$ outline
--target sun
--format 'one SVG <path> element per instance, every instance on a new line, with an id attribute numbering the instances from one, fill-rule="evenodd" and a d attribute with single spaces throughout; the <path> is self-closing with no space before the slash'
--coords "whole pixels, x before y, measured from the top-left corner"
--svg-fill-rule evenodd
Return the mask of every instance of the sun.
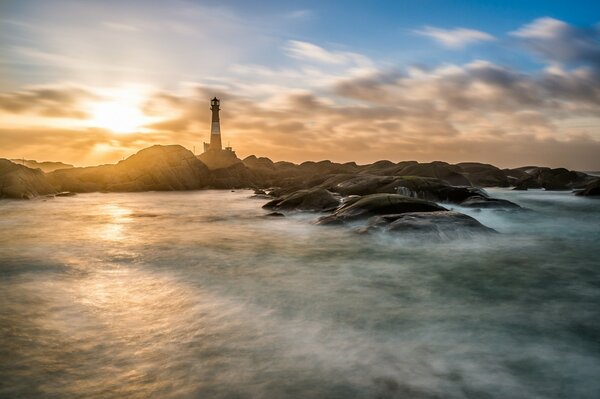
<path id="1" fill-rule="evenodd" d="M 142 100 L 138 94 L 126 91 L 113 92 L 106 100 L 91 103 L 88 110 L 90 117 L 86 123 L 89 126 L 109 130 L 115 133 L 124 134 L 133 133 L 141 131 L 145 125 L 151 122 L 153 118 L 151 118 L 142 112 L 141 105 Z"/>

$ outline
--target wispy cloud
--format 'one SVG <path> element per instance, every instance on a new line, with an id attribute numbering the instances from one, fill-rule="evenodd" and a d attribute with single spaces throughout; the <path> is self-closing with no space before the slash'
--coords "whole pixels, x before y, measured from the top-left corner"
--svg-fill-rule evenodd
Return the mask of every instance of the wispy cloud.
<path id="1" fill-rule="evenodd" d="M 327 64 L 338 64 L 338 65 L 351 63 L 360 64 L 371 64 L 367 57 L 353 52 L 337 51 L 330 51 L 314 44 L 302 41 L 289 40 L 284 48 L 284 50 L 288 56 L 299 60 L 310 61 Z"/>
<path id="2" fill-rule="evenodd" d="M 476 30 L 463 28 L 447 29 L 438 28 L 429 26 L 423 28 L 414 32 L 418 34 L 429 37 L 441 44 L 447 47 L 454 48 L 461 48 L 473 43 L 485 41 L 492 41 L 496 39 L 491 35 L 485 32 Z"/>

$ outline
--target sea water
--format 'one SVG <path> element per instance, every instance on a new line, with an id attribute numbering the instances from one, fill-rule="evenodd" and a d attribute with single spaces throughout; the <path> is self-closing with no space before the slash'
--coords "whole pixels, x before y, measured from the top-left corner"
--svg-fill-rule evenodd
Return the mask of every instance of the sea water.
<path id="1" fill-rule="evenodd" d="M 84 194 L 71 197 L 26 201 L 0 201 L 0 398 L 582 398 L 600 398 L 600 200 L 573 196 L 567 192 L 489 190 L 493 196 L 512 200 L 529 210 L 518 212 L 453 208 L 467 213 L 502 234 L 445 241 L 386 234 L 360 235 L 347 226 L 319 226 L 310 223 L 320 215 L 309 213 L 289 214 L 282 218 L 265 217 L 264 200 L 250 199 L 251 191 L 215 191 Z"/>

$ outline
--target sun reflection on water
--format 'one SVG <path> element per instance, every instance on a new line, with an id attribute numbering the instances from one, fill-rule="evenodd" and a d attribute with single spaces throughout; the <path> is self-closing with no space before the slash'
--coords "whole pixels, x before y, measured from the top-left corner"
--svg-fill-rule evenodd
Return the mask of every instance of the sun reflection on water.
<path id="1" fill-rule="evenodd" d="M 127 238 L 126 225 L 132 220 L 131 217 L 132 212 L 130 209 L 114 204 L 108 204 L 100 207 L 100 220 L 106 220 L 102 224 L 97 233 L 97 236 L 102 239 L 108 241 L 120 241 Z"/>

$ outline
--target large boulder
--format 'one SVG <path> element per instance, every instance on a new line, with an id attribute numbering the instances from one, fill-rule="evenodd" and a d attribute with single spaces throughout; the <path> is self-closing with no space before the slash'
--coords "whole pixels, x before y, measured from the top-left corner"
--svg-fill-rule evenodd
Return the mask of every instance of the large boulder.
<path id="1" fill-rule="evenodd" d="M 546 167 L 536 167 L 529 166 L 511 170 L 510 174 L 514 176 L 521 176 L 512 182 L 515 188 L 522 190 L 533 188 L 542 188 L 546 190 L 569 190 L 575 188 L 581 188 L 591 180 L 592 177 L 582 172 L 570 171 L 564 168 L 557 168 L 553 169 Z"/>
<path id="2" fill-rule="evenodd" d="M 39 169 L 32 169 L 22 165 L 16 164 L 6 159 L 0 159 L 0 198 L 30 199 L 42 195 L 53 194 L 57 193 L 56 188 L 49 182 L 44 173 Z"/>
<path id="3" fill-rule="evenodd" d="M 591 181 L 581 190 L 576 192 L 576 195 L 581 196 L 600 196 L 600 178 Z"/>
<path id="4" fill-rule="evenodd" d="M 468 178 L 464 174 L 462 170 L 459 166 L 451 165 L 445 162 L 435 161 L 436 162 L 417 164 L 411 164 L 403 168 L 396 174 L 402 176 L 413 176 L 437 178 L 446 182 L 451 185 L 460 186 L 470 186 L 472 185 Z"/>
<path id="5" fill-rule="evenodd" d="M 320 211 L 326 211 L 334 209 L 339 205 L 340 201 L 327 190 L 320 188 L 313 188 L 315 189 L 300 190 L 283 196 L 273 200 L 264 205 L 263 208 L 267 209 L 280 210 Z"/>
<path id="6" fill-rule="evenodd" d="M 479 187 L 507 187 L 510 185 L 508 177 L 504 171 L 492 165 L 473 162 L 464 162 L 464 163 L 455 164 L 461 169 L 472 184 Z"/>
<path id="7" fill-rule="evenodd" d="M 344 196 L 355 195 L 366 195 L 380 193 L 401 194 L 413 197 L 434 201 L 456 203 L 460 203 L 473 196 L 488 197 L 484 190 L 469 186 L 452 186 L 441 180 L 434 178 L 430 178 L 410 176 L 381 176 L 366 174 L 361 174 L 357 175 L 333 175 L 319 186 L 338 193 Z"/>
<path id="8" fill-rule="evenodd" d="M 166 146 L 157 145 L 144 149 L 115 165 L 105 165 L 94 167 L 65 169 L 57 170 L 48 174 L 48 179 L 62 191 L 82 192 L 103 191 L 127 192 L 132 191 L 154 191 L 189 190 L 203 188 L 210 184 L 211 178 L 210 171 L 192 152 L 178 145 L 170 145 Z"/>
<path id="9" fill-rule="evenodd" d="M 496 233 L 496 231 L 490 228 L 485 226 L 475 219 L 467 215 L 453 211 L 435 211 L 433 212 L 415 212 L 399 214 L 379 216 L 370 219 L 367 227 L 360 229 L 359 232 L 365 232 L 382 231 L 414 235 L 415 233 L 420 235 L 424 234 L 435 238 L 446 239 L 450 239 L 470 237 L 474 235 L 483 235 Z"/>
<path id="10" fill-rule="evenodd" d="M 319 219 L 318 224 L 334 224 L 366 218 L 377 215 L 396 214 L 411 212 L 423 212 L 442 211 L 446 209 L 430 201 L 419 199 L 397 194 L 375 194 L 362 197 L 358 197 L 352 200 L 348 201 L 331 215 Z"/>
<path id="11" fill-rule="evenodd" d="M 519 205 L 508 200 L 477 196 L 473 196 L 460 203 L 461 206 L 470 208 L 503 209 L 518 209 L 522 208 Z"/>

